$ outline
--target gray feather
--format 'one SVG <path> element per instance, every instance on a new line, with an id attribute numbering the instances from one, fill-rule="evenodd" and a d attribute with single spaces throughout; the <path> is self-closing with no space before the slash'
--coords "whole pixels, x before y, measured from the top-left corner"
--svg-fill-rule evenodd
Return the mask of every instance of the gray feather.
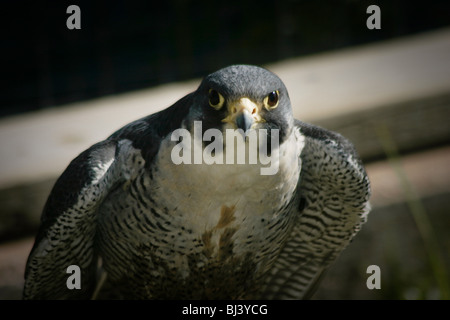
<path id="1" fill-rule="evenodd" d="M 302 168 L 298 189 L 298 195 L 306 200 L 305 207 L 300 211 L 290 236 L 280 255 L 271 271 L 271 275 L 267 282 L 264 297 L 272 299 L 297 299 L 310 297 L 323 274 L 330 265 L 345 248 L 360 229 L 367 217 L 369 211 L 370 183 L 361 162 L 349 141 L 337 134 L 296 120 L 296 127 L 306 137 L 305 144 L 301 154 Z"/>
<path id="2" fill-rule="evenodd" d="M 220 70 L 205 78 L 196 91 L 186 96 L 165 110 L 130 123 L 105 140 L 93 146 L 74 159 L 55 184 L 44 209 L 41 226 L 26 266 L 24 299 L 70 299 L 98 297 L 131 298 L 209 298 L 234 299 L 257 298 L 294 299 L 309 297 L 330 265 L 361 228 L 369 210 L 370 185 L 362 164 L 350 142 L 338 134 L 294 120 L 286 88 L 279 78 L 267 70 L 251 66 L 234 66 Z M 279 169 L 275 175 L 268 176 L 260 175 L 260 167 L 253 165 L 175 165 L 171 159 L 171 152 L 176 143 L 170 139 L 171 132 L 179 128 L 191 128 L 195 121 L 202 121 L 204 129 L 223 128 L 224 110 L 215 110 L 208 105 L 208 92 L 211 87 L 229 99 L 246 96 L 261 104 L 269 92 L 279 90 L 279 106 L 272 110 L 260 110 L 266 120 L 259 124 L 263 129 L 280 129 Z M 82 290 L 69 290 L 65 284 L 69 275 L 65 272 L 69 265 L 78 265 L 81 269 Z"/>

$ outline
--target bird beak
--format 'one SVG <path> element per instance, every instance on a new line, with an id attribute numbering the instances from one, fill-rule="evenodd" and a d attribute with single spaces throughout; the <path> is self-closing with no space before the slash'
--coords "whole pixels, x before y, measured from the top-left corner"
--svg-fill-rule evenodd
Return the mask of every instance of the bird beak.
<path id="1" fill-rule="evenodd" d="M 234 124 L 232 125 L 236 128 L 241 129 L 245 132 L 249 129 L 256 123 L 263 122 L 263 120 L 260 115 L 260 107 L 248 98 L 244 97 L 236 101 L 232 102 L 228 104 L 228 113 L 227 117 L 222 120 L 222 122 Z"/>
<path id="2" fill-rule="evenodd" d="M 250 129 L 254 122 L 254 120 L 249 113 L 245 110 L 244 110 L 236 117 L 235 122 L 238 129 L 242 129 L 245 133 L 248 129 Z"/>

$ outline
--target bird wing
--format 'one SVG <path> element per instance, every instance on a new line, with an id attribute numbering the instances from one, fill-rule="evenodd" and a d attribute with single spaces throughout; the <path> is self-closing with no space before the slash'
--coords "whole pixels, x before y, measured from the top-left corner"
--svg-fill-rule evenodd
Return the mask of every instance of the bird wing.
<path id="1" fill-rule="evenodd" d="M 158 151 L 161 139 L 175 128 L 179 126 L 191 103 L 192 93 L 180 100 L 169 108 L 131 123 L 118 130 L 107 139 L 92 146 L 72 161 L 56 182 L 48 198 L 41 217 L 41 224 L 26 265 L 23 299 L 84 299 L 92 297 L 98 280 L 97 267 L 100 254 L 96 251 L 95 238 L 98 209 L 110 193 L 119 188 L 130 179 L 136 169 L 132 162 L 137 158 L 144 159 L 146 166 L 151 166 L 153 158 Z M 81 289 L 68 289 L 67 282 L 71 275 L 66 269 L 72 265 L 78 266 L 81 273 Z"/>
<path id="2" fill-rule="evenodd" d="M 339 134 L 296 120 L 295 127 L 304 136 L 304 140 L 297 142 L 304 144 L 301 154 L 301 173 L 297 190 L 300 205 L 298 209 L 298 216 L 285 246 L 278 257 L 267 281 L 263 297 L 271 299 L 305 299 L 311 296 L 329 266 L 345 248 L 358 231 L 366 220 L 369 211 L 370 183 L 363 166 L 351 143 Z"/>
<path id="3" fill-rule="evenodd" d="M 73 160 L 56 182 L 48 198 L 41 217 L 41 224 L 33 247 L 28 259 L 25 272 L 25 283 L 23 295 L 24 299 L 42 299 L 89 298 L 95 286 L 96 279 L 97 257 L 94 247 L 94 242 L 96 226 L 96 210 L 111 189 L 123 178 L 118 172 L 121 164 L 118 156 L 127 145 L 123 142 L 118 142 L 114 140 L 106 140 L 92 146 Z M 80 268 L 80 289 L 68 289 L 67 282 L 72 273 L 67 273 L 67 268 L 73 264 Z"/>

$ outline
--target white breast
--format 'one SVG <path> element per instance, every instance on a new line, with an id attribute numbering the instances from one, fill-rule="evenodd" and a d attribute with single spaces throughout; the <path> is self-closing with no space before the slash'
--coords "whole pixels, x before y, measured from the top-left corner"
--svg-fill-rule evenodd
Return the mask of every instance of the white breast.
<path id="1" fill-rule="evenodd" d="M 155 173 L 153 178 L 159 187 L 154 198 L 161 200 L 160 204 L 171 210 L 177 207 L 178 218 L 181 225 L 188 223 L 190 228 L 196 233 L 201 234 L 216 227 L 220 219 L 221 208 L 225 206 L 234 208 L 235 224 L 247 220 L 275 219 L 274 215 L 287 199 L 291 198 L 296 187 L 301 169 L 300 154 L 303 147 L 303 137 L 295 129 L 290 136 L 280 147 L 277 161 L 278 171 L 275 175 L 262 175 L 260 169 L 267 166 L 260 163 L 254 164 L 190 164 L 174 164 L 171 155 L 173 148 L 179 142 L 172 142 L 169 137 L 162 141 L 155 165 L 160 169 Z M 184 151 L 189 152 L 196 147 L 201 147 L 201 141 L 192 138 L 193 143 L 183 145 Z"/>

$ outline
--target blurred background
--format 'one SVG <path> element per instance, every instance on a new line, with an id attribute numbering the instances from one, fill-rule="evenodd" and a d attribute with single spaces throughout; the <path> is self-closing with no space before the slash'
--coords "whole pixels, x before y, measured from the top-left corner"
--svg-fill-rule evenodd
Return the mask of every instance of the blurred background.
<path id="1" fill-rule="evenodd" d="M 19 2 L 9 1 L 2 10 L 4 15 L 1 41 L 2 59 L 9 76 L 3 85 L 0 99 L 3 115 L 33 110 L 106 95 L 144 88 L 158 84 L 200 77 L 227 65 L 237 63 L 264 64 L 285 59 L 408 35 L 449 25 L 449 1 L 432 1 L 426 4 L 407 1 L 363 1 L 351 0 L 329 1 L 286 0 L 276 1 L 229 1 L 223 2 L 174 0 L 157 4 L 145 1 L 97 1 L 37 1 Z M 366 28 L 367 6 L 377 3 L 382 10 L 382 26 L 380 30 L 371 31 Z M 74 31 L 66 28 L 66 8 L 75 3 L 81 8 L 82 29 Z"/>
<path id="2" fill-rule="evenodd" d="M 42 208 L 55 180 L 74 157 L 92 144 L 103 139 L 126 123 L 166 107 L 197 87 L 202 76 L 228 65 L 238 63 L 262 65 L 277 73 L 288 88 L 296 117 L 341 133 L 354 143 L 366 166 L 373 187 L 372 210 L 367 224 L 332 267 L 314 299 L 449 299 L 450 239 L 450 144 L 450 2 L 370 1 L 343 0 L 337 1 L 284 0 L 276 1 L 164 1 L 160 2 L 114 1 L 39 1 L 2 3 L 0 48 L 3 80 L 0 89 L 0 299 L 20 299 L 24 266 L 37 229 Z M 81 11 L 81 30 L 69 30 L 66 26 L 68 5 L 77 4 Z M 368 265 L 379 265 L 381 272 L 381 290 L 369 290 L 366 285 Z M 368 29 L 366 23 L 371 14 L 366 11 L 371 4 L 381 9 L 381 29 Z"/>

